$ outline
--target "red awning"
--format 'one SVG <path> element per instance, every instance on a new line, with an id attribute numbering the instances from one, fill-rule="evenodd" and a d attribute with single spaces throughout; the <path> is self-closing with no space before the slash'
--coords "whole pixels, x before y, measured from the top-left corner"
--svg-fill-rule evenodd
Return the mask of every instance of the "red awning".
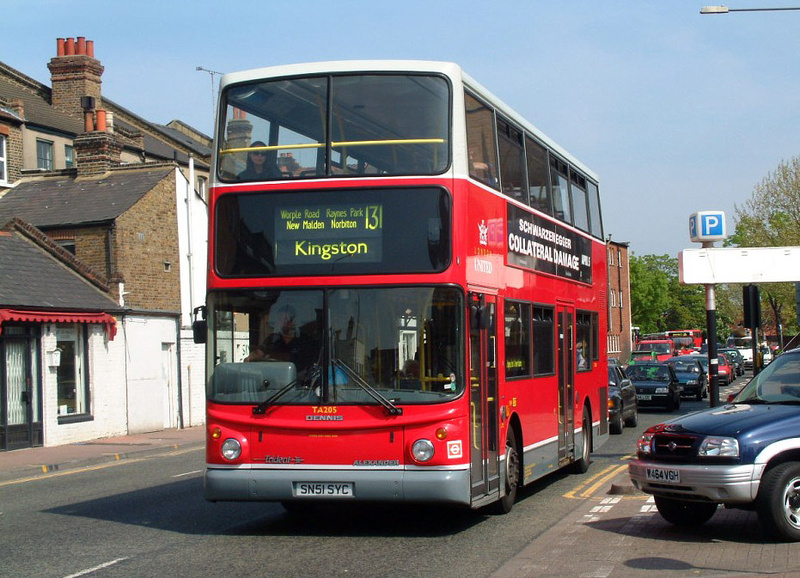
<path id="1" fill-rule="evenodd" d="M 0 309 L 0 334 L 2 331 L 2 323 L 8 321 L 34 322 L 45 323 L 74 323 L 103 324 L 109 340 L 113 340 L 116 334 L 116 319 L 111 315 L 107 313 L 74 313 L 43 311 L 30 311 L 10 309 Z"/>

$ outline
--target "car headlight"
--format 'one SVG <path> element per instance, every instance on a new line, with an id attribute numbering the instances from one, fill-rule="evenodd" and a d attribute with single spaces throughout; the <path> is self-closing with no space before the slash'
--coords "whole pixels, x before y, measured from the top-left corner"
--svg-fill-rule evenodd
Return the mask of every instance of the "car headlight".
<path id="1" fill-rule="evenodd" d="M 730 457 L 739 458 L 739 445 L 737 439 L 728 437 L 712 436 L 708 436 L 703 441 L 700 446 L 698 453 L 699 456 L 714 457 Z"/>
<path id="2" fill-rule="evenodd" d="M 654 393 L 659 394 L 663 394 L 668 393 L 668 388 L 666 387 L 656 387 Z"/>
<path id="3" fill-rule="evenodd" d="M 652 453 L 652 442 L 655 434 L 650 432 L 644 432 L 639 438 L 637 442 L 637 451 L 644 454 L 648 454 Z"/>
<path id="4" fill-rule="evenodd" d="M 697 385 L 697 380 L 691 379 L 689 380 L 687 380 L 686 384 L 689 385 Z"/>
<path id="5" fill-rule="evenodd" d="M 413 443 L 411 450 L 414 459 L 419 462 L 427 462 L 431 460 L 434 454 L 434 447 L 432 441 L 425 439 L 419 439 Z"/>
<path id="6" fill-rule="evenodd" d="M 238 459 L 241 455 L 242 451 L 241 445 L 239 441 L 233 438 L 229 438 L 224 441 L 221 447 L 221 453 L 224 458 L 231 461 Z"/>

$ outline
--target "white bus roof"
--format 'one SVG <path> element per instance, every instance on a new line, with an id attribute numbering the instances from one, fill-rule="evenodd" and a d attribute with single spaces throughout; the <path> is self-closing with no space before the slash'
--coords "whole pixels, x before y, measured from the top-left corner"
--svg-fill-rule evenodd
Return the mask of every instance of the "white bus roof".
<path id="1" fill-rule="evenodd" d="M 260 68 L 224 74 L 220 82 L 220 91 L 228 85 L 274 78 L 334 73 L 365 72 L 425 72 L 442 74 L 449 77 L 454 84 L 463 84 L 488 104 L 494 107 L 509 119 L 531 134 L 549 149 L 556 153 L 597 183 L 599 179 L 597 175 L 562 147 L 478 82 L 464 72 L 460 66 L 451 62 L 412 60 L 350 60 L 291 64 Z"/>

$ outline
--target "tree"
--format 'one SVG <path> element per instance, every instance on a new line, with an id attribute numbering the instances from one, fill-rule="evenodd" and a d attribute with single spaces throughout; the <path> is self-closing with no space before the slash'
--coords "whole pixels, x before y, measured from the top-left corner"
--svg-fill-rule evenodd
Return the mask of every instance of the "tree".
<path id="1" fill-rule="evenodd" d="M 726 244 L 743 247 L 759 247 L 796 246 L 800 245 L 800 157 L 796 157 L 788 161 L 783 161 L 755 187 L 749 199 L 741 206 L 736 205 L 734 211 L 736 222 L 735 232 Z M 785 326 L 788 319 L 796 331 L 797 319 L 794 304 L 794 285 L 787 283 L 761 285 L 762 296 L 769 307 L 768 317 L 775 327 Z"/>
<path id="2" fill-rule="evenodd" d="M 632 255 L 629 262 L 631 290 L 631 313 L 633 325 L 640 328 L 641 333 L 650 333 L 663 330 L 662 318 L 669 305 L 669 276 L 657 266 L 659 257 L 648 255 L 641 257 Z"/>
<path id="3" fill-rule="evenodd" d="M 633 255 L 630 262 L 632 323 L 639 326 L 641 333 L 651 333 L 674 329 L 683 329 L 704 328 L 706 324 L 705 299 L 704 287 L 697 285 L 681 285 L 679 282 L 677 258 L 666 255 L 647 255 L 640 257 Z"/>

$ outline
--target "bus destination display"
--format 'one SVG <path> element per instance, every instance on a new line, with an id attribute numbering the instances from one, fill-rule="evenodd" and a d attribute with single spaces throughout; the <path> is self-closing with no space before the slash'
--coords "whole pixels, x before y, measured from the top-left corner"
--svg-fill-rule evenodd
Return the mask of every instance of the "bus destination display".
<path id="1" fill-rule="evenodd" d="M 354 263 L 369 263 L 380 262 L 382 258 L 383 224 L 383 204 L 332 204 L 328 205 L 278 207 L 275 213 L 275 261 L 277 265 L 296 265 L 321 264 L 342 261 Z"/>

